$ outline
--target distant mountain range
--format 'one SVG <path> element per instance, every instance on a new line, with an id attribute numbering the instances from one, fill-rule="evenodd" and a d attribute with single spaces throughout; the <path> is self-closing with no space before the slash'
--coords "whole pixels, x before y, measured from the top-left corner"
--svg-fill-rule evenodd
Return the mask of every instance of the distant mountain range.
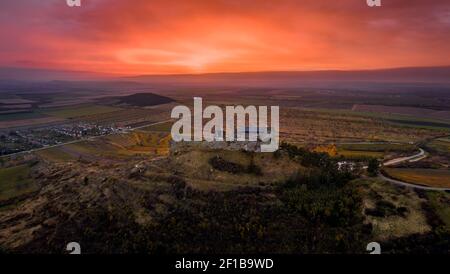
<path id="1" fill-rule="evenodd" d="M 107 79 L 112 79 L 119 76 L 113 74 L 95 73 L 84 71 L 77 71 L 55 70 L 49 69 L 29 68 L 7 67 L 0 67 L 0 80 L 23 81 L 39 81 L 89 81 Z"/>
<path id="2" fill-rule="evenodd" d="M 266 82 L 287 82 L 298 83 L 308 81 L 355 81 L 396 82 L 433 82 L 450 83 L 450 65 L 443 67 L 422 67 L 400 68 L 369 70 L 362 70 L 346 71 L 338 70 L 316 71 L 296 71 L 262 72 L 221 73 L 195 74 L 171 75 L 144 75 L 126 78 L 132 81 L 159 82 L 165 82 L 169 81 L 173 82 L 196 83 L 226 82 L 235 81 L 243 83 L 254 83 L 254 84 Z"/>
<path id="3" fill-rule="evenodd" d="M 222 73 L 192 74 L 158 75 L 123 76 L 112 74 L 107 74 L 76 71 L 68 71 L 41 69 L 19 68 L 12 68 L 6 67 L 0 68 L 0 80 L 37 81 L 66 80 L 75 81 L 86 80 L 90 81 L 97 80 L 113 80 L 130 81 L 150 83 L 191 84 L 217 84 L 258 85 L 281 82 L 285 84 L 294 84 L 311 81 L 354 81 L 377 82 L 419 82 L 442 83 L 450 83 L 450 66 L 443 66 L 441 67 L 419 67 L 348 71 L 338 70 L 316 71 L 300 71 L 256 72 Z"/>

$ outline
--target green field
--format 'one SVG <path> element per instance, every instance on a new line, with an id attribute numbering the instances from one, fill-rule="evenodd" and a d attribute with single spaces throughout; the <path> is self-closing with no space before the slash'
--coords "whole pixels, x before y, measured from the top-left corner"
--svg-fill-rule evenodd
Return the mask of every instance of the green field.
<path id="1" fill-rule="evenodd" d="M 14 167 L 0 169 L 0 201 L 6 200 L 26 194 L 37 190 L 38 186 L 29 178 L 29 173 L 30 169 L 28 165 L 22 165 Z"/>
<path id="2" fill-rule="evenodd" d="M 74 106 L 58 108 L 54 108 L 42 110 L 41 112 L 48 115 L 53 116 L 60 118 L 66 118 L 64 119 L 79 117 L 92 115 L 99 114 L 107 113 L 117 111 L 122 109 L 120 108 L 101 105 L 82 105 L 80 106 Z"/>

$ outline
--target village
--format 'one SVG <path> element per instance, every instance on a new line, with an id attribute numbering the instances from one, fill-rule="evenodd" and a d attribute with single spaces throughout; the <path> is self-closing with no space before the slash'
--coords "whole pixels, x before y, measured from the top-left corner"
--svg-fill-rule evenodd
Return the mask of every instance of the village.
<path id="1" fill-rule="evenodd" d="M 0 147 L 0 156 L 23 152 L 55 145 L 57 145 L 81 139 L 82 138 L 108 135 L 114 133 L 124 132 L 127 128 L 118 127 L 114 125 L 106 126 L 83 122 L 77 122 L 79 123 L 63 124 L 41 128 L 28 128 L 15 130 L 11 130 L 0 132 L 0 138 L 1 142 Z"/>

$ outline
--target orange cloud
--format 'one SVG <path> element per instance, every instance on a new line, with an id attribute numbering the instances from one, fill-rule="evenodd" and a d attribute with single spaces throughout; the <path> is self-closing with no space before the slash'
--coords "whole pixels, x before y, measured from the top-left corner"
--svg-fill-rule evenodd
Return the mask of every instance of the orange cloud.
<path id="1" fill-rule="evenodd" d="M 16 0 L 5 0 L 0 14 L 0 66 L 23 66 L 131 74 L 199 73 L 207 72 L 340 69 L 364 69 L 388 67 L 450 65 L 449 43 L 450 39 L 450 4 L 447 0 L 425 1 L 393 0 L 384 2 L 382 8 L 368 8 L 364 0 L 329 1 L 307 0 L 300 1 L 290 0 L 267 1 L 249 0 L 240 1 L 228 0 L 184 0 L 167 2 L 162 0 L 84 0 L 82 8 L 68 8 L 63 0 L 36 1 Z"/>

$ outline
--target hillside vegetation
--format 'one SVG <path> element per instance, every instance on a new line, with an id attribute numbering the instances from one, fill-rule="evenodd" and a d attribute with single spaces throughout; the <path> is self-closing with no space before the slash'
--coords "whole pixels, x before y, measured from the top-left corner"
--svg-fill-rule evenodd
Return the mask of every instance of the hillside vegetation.
<path id="1" fill-rule="evenodd" d="M 44 168 L 32 168 L 30 176 L 40 187 L 39 192 L 21 203 L 0 211 L 0 248 L 6 252 L 47 253 L 63 253 L 68 240 L 81 243 L 84 253 L 149 253 L 153 254 L 172 253 L 284 253 L 293 254 L 316 253 L 365 253 L 366 243 L 376 240 L 383 241 L 384 252 L 406 253 L 417 238 L 426 252 L 441 253 L 448 251 L 449 235 L 444 228 L 447 221 L 439 221 L 448 213 L 432 201 L 442 198 L 416 194 L 393 187 L 390 193 L 369 182 L 371 191 L 365 193 L 364 180 L 358 184 L 352 171 L 344 168 L 338 169 L 336 161 L 325 153 L 316 153 L 284 143 L 278 152 L 268 154 L 239 151 L 204 150 L 180 151 L 163 158 L 130 157 L 125 161 L 75 161 L 67 163 L 54 163 Z M 400 226 L 386 237 L 381 236 L 392 217 Z M 397 244 L 398 241 L 405 242 L 404 246 Z M 409 226 L 409 231 L 400 229 Z"/>

